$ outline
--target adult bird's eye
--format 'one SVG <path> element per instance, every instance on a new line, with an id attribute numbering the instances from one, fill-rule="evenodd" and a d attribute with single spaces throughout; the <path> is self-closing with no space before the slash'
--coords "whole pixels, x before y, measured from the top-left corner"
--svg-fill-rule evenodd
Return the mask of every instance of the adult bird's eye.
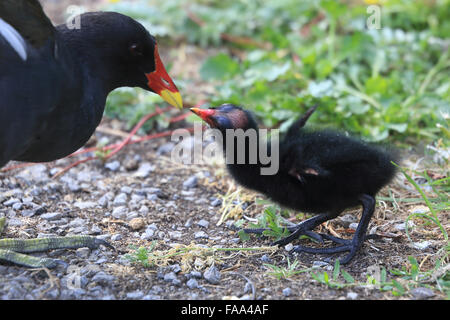
<path id="1" fill-rule="evenodd" d="M 137 56 L 142 56 L 143 54 L 142 47 L 138 44 L 132 44 L 130 47 L 130 51 L 132 55 Z"/>

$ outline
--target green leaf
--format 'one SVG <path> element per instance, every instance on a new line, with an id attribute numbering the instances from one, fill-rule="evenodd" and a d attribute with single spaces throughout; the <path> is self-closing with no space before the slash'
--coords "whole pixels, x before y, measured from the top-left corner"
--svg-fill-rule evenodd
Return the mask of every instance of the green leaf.
<path id="1" fill-rule="evenodd" d="M 342 270 L 342 275 L 345 280 L 349 283 L 354 283 L 355 281 L 353 277 L 347 272 L 344 270 Z"/>
<path id="2" fill-rule="evenodd" d="M 339 276 L 340 272 L 340 262 L 338 258 L 335 262 L 333 273 L 333 280 L 335 280 L 336 281 Z"/>
<path id="3" fill-rule="evenodd" d="M 316 71 L 319 78 L 324 78 L 328 76 L 333 70 L 333 62 L 327 59 L 321 59 L 316 65 Z"/>
<path id="4" fill-rule="evenodd" d="M 218 55 L 208 58 L 203 64 L 200 70 L 201 77 L 205 80 L 219 80 L 228 79 L 236 75 L 239 71 L 239 64 L 227 55 L 223 53 L 218 54 Z"/>
<path id="5" fill-rule="evenodd" d="M 243 230 L 239 230 L 238 235 L 240 239 L 240 240 L 244 242 L 250 240 L 250 235 Z"/>
<path id="6" fill-rule="evenodd" d="M 367 80 L 365 85 L 366 87 L 366 93 L 370 95 L 376 93 L 381 94 L 385 94 L 387 91 L 388 85 L 388 81 L 384 78 L 380 76 L 374 76 L 376 77 L 372 77 Z"/>
<path id="7" fill-rule="evenodd" d="M 325 271 L 324 270 L 323 276 L 324 282 L 328 284 L 329 282 L 329 277 L 327 272 Z"/>
<path id="8" fill-rule="evenodd" d="M 396 295 L 403 295 L 405 293 L 405 289 L 398 281 L 394 280 L 392 280 L 392 283 L 396 290 L 397 288 L 397 291 L 394 291 L 393 294 Z"/>
<path id="9" fill-rule="evenodd" d="M 398 123 L 400 124 L 394 123 L 388 123 L 387 122 L 386 127 L 390 129 L 398 132 L 401 133 L 405 132 L 408 127 L 408 124 L 406 123 Z"/>

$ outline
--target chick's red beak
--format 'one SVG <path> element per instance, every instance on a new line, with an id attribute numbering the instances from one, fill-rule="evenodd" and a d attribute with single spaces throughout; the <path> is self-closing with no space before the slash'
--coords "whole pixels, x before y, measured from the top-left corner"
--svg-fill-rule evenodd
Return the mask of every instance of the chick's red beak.
<path id="1" fill-rule="evenodd" d="M 172 80 L 168 74 L 162 62 L 158 52 L 157 45 L 155 45 L 154 53 L 155 61 L 155 71 L 146 74 L 148 81 L 148 87 L 153 91 L 159 95 L 167 102 L 171 105 L 180 109 L 183 107 L 182 103 L 182 99 L 180 94 L 177 88 Z"/>
<path id="2" fill-rule="evenodd" d="M 209 122 L 211 116 L 214 115 L 215 111 L 216 110 L 210 109 L 209 109 L 191 108 L 190 107 L 190 111 L 191 111 L 201 118 L 203 120 L 207 122 Z"/>

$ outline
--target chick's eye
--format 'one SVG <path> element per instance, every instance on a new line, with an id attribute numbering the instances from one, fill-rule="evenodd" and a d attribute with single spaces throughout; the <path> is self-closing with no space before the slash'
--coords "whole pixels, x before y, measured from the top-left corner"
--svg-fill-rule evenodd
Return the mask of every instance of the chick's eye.
<path id="1" fill-rule="evenodd" d="M 141 56 L 143 55 L 143 51 L 141 46 L 138 44 L 132 44 L 129 49 L 132 55 L 135 56 Z"/>

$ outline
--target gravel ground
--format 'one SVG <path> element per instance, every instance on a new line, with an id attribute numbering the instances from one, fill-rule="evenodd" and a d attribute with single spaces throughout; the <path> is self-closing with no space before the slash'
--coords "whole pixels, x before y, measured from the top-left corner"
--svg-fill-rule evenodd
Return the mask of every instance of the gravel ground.
<path id="1" fill-rule="evenodd" d="M 295 270 L 310 268 L 331 273 L 336 255 L 331 257 L 306 254 L 289 254 L 286 248 L 268 247 L 270 240 L 253 238 L 243 244 L 232 225 L 239 216 L 254 217 L 263 210 L 253 202 L 257 195 L 237 188 L 226 174 L 222 164 L 190 166 L 172 162 L 169 155 L 174 145 L 167 138 L 128 146 L 114 158 L 106 162 L 95 160 L 79 165 L 56 179 L 51 177 L 75 159 L 64 159 L 48 164 L 40 164 L 0 174 L 0 216 L 6 216 L 8 224 L 3 237 L 31 238 L 36 237 L 74 235 L 95 235 L 110 242 L 116 250 L 102 247 L 98 249 L 56 250 L 52 252 L 37 254 L 61 259 L 69 264 L 52 270 L 31 270 L 0 262 L 0 299 L 230 299 L 398 299 L 390 293 L 358 286 L 337 290 L 320 284 L 307 272 L 280 280 L 268 274 L 266 263 L 287 267 L 287 259 L 300 261 Z M 365 282 L 368 272 L 383 266 L 388 270 L 406 265 L 410 254 L 424 261 L 442 247 L 442 241 L 421 230 L 411 233 L 418 244 L 427 239 L 423 247 L 415 247 L 405 238 L 404 220 L 413 206 L 395 210 L 390 203 L 379 203 L 369 229 L 378 233 L 391 235 L 381 240 L 367 241 L 362 250 L 345 269 L 358 281 Z M 359 210 L 353 210 L 327 225 L 326 229 L 350 237 Z M 153 265 L 148 267 L 130 261 L 125 256 L 141 246 L 149 248 L 155 243 Z M 439 291 L 423 288 L 399 298 L 440 299 L 444 297 Z M 224 208 L 232 197 L 232 211 L 236 215 L 218 226 Z M 96 132 L 95 139 L 112 143 L 121 140 Z M 254 248 L 249 251 L 214 251 L 210 248 Z M 441 217 L 443 224 L 448 226 L 448 218 Z M 432 257 L 424 265 L 433 264 Z"/>
<path id="2" fill-rule="evenodd" d="M 172 162 L 169 154 L 174 145 L 167 140 L 161 139 L 128 146 L 107 163 L 97 160 L 79 165 L 58 178 L 52 178 L 59 170 L 72 163 L 75 159 L 64 159 L 48 164 L 40 164 L 0 174 L 0 217 L 7 217 L 7 227 L 1 237 L 26 238 L 88 234 L 105 239 L 114 246 L 115 250 L 102 247 L 98 249 L 57 250 L 39 255 L 61 259 L 69 264 L 52 270 L 31 270 L 0 262 L 0 299 L 177 299 L 181 300 L 204 299 L 424 299 L 444 299 L 444 294 L 436 289 L 419 287 L 400 297 L 366 286 L 352 286 L 337 290 L 313 280 L 310 272 L 302 272 L 281 280 L 269 275 L 267 263 L 287 269 L 289 262 L 298 261 L 295 271 L 313 267 L 315 271 L 332 273 L 334 260 L 338 255 L 330 257 L 306 254 L 288 254 L 288 248 L 268 248 L 270 240 L 253 237 L 243 244 L 232 226 L 235 219 L 244 217 L 254 218 L 264 210 L 255 203 L 256 194 L 235 187 L 221 164 L 188 166 Z M 438 249 L 443 247 L 442 237 L 437 229 L 416 219 L 411 234 L 413 244 L 405 236 L 404 221 L 410 213 L 423 210 L 423 206 L 411 203 L 394 203 L 380 201 L 369 227 L 371 231 L 390 236 L 376 241 L 367 241 L 358 255 L 344 269 L 358 281 L 364 283 L 369 275 L 383 267 L 389 270 L 408 266 L 408 256 L 415 256 L 426 270 L 432 269 Z M 72 0 L 68 1 L 43 0 L 45 9 L 54 22 L 64 22 L 62 13 L 68 4 L 81 4 L 93 10 L 103 1 Z M 340 235 L 350 237 L 360 210 L 351 210 L 323 227 L 323 232 L 336 232 Z M 404 180 L 398 180 L 381 193 L 388 196 L 388 189 L 396 198 L 419 197 L 406 185 Z M 131 262 L 126 256 L 140 246 L 153 249 L 149 266 Z M 186 61 L 179 59 L 174 62 L 173 73 L 190 72 L 194 79 L 198 72 L 199 61 Z M 106 139 L 113 144 L 121 139 L 97 131 L 91 145 Z M 189 91 L 199 101 L 206 86 L 195 86 Z M 204 58 L 204 52 L 188 52 L 188 57 L 200 61 Z M 439 218 L 444 226 L 449 226 L 449 216 L 444 213 Z M 231 216 L 219 224 L 226 207 Z M 237 247 L 237 251 L 219 249 Z M 124 130 L 123 124 L 112 126 Z M 111 122 L 106 120 L 106 127 L 111 127 Z M 193 70 L 185 71 L 187 65 Z"/>

